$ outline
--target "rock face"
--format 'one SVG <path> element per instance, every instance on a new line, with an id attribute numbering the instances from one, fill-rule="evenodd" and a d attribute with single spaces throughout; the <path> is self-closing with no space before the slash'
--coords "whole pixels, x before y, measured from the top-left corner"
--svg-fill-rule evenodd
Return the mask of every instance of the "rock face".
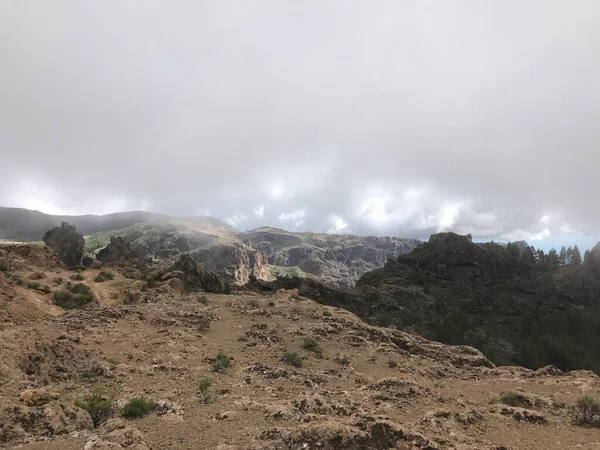
<path id="1" fill-rule="evenodd" d="M 421 243 L 417 240 L 388 237 L 362 237 L 347 235 L 332 235 L 312 233 L 293 233 L 278 229 L 265 227 L 239 234 L 238 238 L 267 256 L 268 263 L 275 267 L 271 268 L 272 275 L 295 275 L 318 279 L 331 286 L 345 288 L 353 287 L 355 281 L 366 272 L 382 267 L 390 259 L 410 251 Z"/>
<path id="2" fill-rule="evenodd" d="M 70 225 L 66 222 L 62 222 L 61 226 L 50 229 L 43 235 L 43 241 L 50 247 L 56 251 L 62 261 L 70 268 L 79 265 L 84 254 L 84 248 L 85 242 L 83 236 L 79 234 L 74 226 Z"/>
<path id="3" fill-rule="evenodd" d="M 230 291 L 228 283 L 220 276 L 207 270 L 196 262 L 189 254 L 182 254 L 177 262 L 171 269 L 171 274 L 176 274 L 181 276 L 187 289 L 201 289 L 208 292 L 219 293 L 226 293 Z"/>
<path id="4" fill-rule="evenodd" d="M 99 251 L 96 257 L 103 265 L 117 265 L 131 263 L 135 260 L 135 255 L 131 248 L 131 244 L 120 236 L 112 236 L 110 239 L 110 243 L 103 249 Z"/>

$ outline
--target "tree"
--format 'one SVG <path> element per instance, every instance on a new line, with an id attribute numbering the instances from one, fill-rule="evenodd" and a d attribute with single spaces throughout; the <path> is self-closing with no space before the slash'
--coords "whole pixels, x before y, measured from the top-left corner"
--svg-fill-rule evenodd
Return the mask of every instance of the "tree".
<path id="1" fill-rule="evenodd" d="M 589 264 L 591 260 L 592 256 L 592 254 L 590 250 L 589 249 L 585 251 L 584 255 L 583 264 Z"/>
<path id="2" fill-rule="evenodd" d="M 577 267 L 581 265 L 582 259 L 580 252 L 580 251 L 577 245 L 576 244 L 572 250 L 572 256 L 570 261 L 570 265 Z"/>
<path id="3" fill-rule="evenodd" d="M 567 249 L 566 254 L 566 265 L 570 265 L 572 260 L 573 254 L 573 249 L 570 245 Z"/>
<path id="4" fill-rule="evenodd" d="M 537 249 L 539 250 L 535 251 L 535 260 L 537 264 L 539 264 L 544 265 L 546 262 L 546 256 L 543 250 L 541 249 Z"/>
<path id="5" fill-rule="evenodd" d="M 557 268 L 560 264 L 559 256 L 556 250 L 557 249 L 551 248 L 553 249 L 550 249 L 547 255 L 547 262 L 549 267 L 553 269 Z"/>
<path id="6" fill-rule="evenodd" d="M 525 264 L 535 264 L 536 260 L 535 253 L 533 246 L 529 246 L 525 248 L 521 254 L 520 259 L 521 257 L 521 262 Z"/>
<path id="7" fill-rule="evenodd" d="M 518 245 L 509 242 L 507 245 L 506 249 L 511 259 L 516 260 L 520 257 L 521 253 L 519 248 Z"/>
<path id="8" fill-rule="evenodd" d="M 565 266 L 567 257 L 566 254 L 566 250 L 565 246 L 562 246 L 560 252 L 559 257 L 559 261 L 561 266 Z"/>

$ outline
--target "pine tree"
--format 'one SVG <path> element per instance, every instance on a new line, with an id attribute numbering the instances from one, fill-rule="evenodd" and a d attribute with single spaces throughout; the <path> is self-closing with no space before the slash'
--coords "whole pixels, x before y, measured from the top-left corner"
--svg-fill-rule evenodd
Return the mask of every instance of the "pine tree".
<path id="1" fill-rule="evenodd" d="M 589 249 L 585 251 L 584 255 L 583 264 L 589 264 L 591 260 L 592 256 L 592 254 L 590 250 Z"/>
<path id="2" fill-rule="evenodd" d="M 559 262 L 561 266 L 565 266 L 566 264 L 566 250 L 565 246 L 562 246 L 560 251 L 559 258 Z"/>
<path id="3" fill-rule="evenodd" d="M 507 245 L 506 249 L 511 259 L 516 260 L 519 258 L 521 253 L 519 248 L 518 245 L 509 242 Z"/>
<path id="4" fill-rule="evenodd" d="M 535 251 L 533 247 L 534 246 L 529 246 L 525 248 L 521 254 L 520 259 L 521 257 L 521 262 L 525 264 L 533 264 L 536 262 Z"/>
<path id="5" fill-rule="evenodd" d="M 569 246 L 566 251 L 566 262 L 565 260 L 566 265 L 570 265 L 573 257 L 573 248 L 570 246 Z"/>
<path id="6" fill-rule="evenodd" d="M 543 250 L 542 249 L 538 249 L 535 253 L 535 259 L 537 264 L 541 264 L 542 265 L 546 264 L 546 256 Z"/>
<path id="7" fill-rule="evenodd" d="M 570 261 L 570 265 L 577 267 L 581 265 L 582 259 L 580 252 L 580 251 L 577 245 L 576 244 L 572 250 L 572 256 Z"/>
<path id="8" fill-rule="evenodd" d="M 559 256 L 556 250 L 557 249 L 551 248 L 553 249 L 550 249 L 547 255 L 547 262 L 549 266 L 553 269 L 557 268 L 560 265 Z"/>

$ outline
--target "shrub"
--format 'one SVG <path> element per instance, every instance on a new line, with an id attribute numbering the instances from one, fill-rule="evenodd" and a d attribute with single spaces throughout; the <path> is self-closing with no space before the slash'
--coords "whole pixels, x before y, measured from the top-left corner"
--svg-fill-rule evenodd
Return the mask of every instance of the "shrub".
<path id="1" fill-rule="evenodd" d="M 397 362 L 391 359 L 387 362 L 388 367 L 392 368 L 396 368 L 398 364 L 397 363 Z"/>
<path id="2" fill-rule="evenodd" d="M 36 290 L 45 293 L 52 293 L 51 289 L 47 286 L 43 285 L 43 286 L 36 282 L 28 282 L 25 286 L 29 289 Z"/>
<path id="3" fill-rule="evenodd" d="M 70 279 L 74 281 L 80 281 L 84 280 L 84 278 L 82 274 L 80 273 L 76 273 L 71 275 Z"/>
<path id="4" fill-rule="evenodd" d="M 95 277 L 94 281 L 97 282 L 103 282 L 108 280 L 112 280 L 114 277 L 115 276 L 111 273 L 113 272 L 106 271 L 102 271 Z"/>
<path id="5" fill-rule="evenodd" d="M 209 377 L 205 376 L 200 380 L 199 385 L 199 389 L 202 396 L 202 402 L 207 403 L 211 401 L 212 399 L 212 395 L 210 392 L 210 388 L 212 385 L 212 379 Z"/>
<path id="6" fill-rule="evenodd" d="M 572 415 L 574 425 L 597 427 L 600 427 L 600 401 L 599 401 L 586 395 L 586 397 L 579 398 L 572 409 Z"/>
<path id="7" fill-rule="evenodd" d="M 302 297 L 295 293 L 291 295 L 291 298 L 297 301 L 301 301 L 302 299 Z"/>
<path id="8" fill-rule="evenodd" d="M 322 356 L 322 348 L 320 344 L 313 338 L 305 338 L 304 341 L 302 348 L 307 351 L 314 352 L 317 357 L 321 358 Z"/>
<path id="9" fill-rule="evenodd" d="M 273 307 L 275 306 L 275 302 L 271 300 L 271 301 L 268 302 L 268 306 Z"/>
<path id="10" fill-rule="evenodd" d="M 220 372 L 230 367 L 231 363 L 231 361 L 230 357 L 223 352 L 219 352 L 215 358 L 213 359 L 212 366 L 214 372 Z"/>
<path id="11" fill-rule="evenodd" d="M 327 317 L 331 317 L 332 315 L 332 313 L 330 311 L 326 310 L 324 311 L 323 312 L 323 316 Z"/>
<path id="12" fill-rule="evenodd" d="M 198 302 L 202 303 L 200 304 L 207 305 L 208 303 L 208 298 L 204 295 L 202 295 L 202 296 L 198 298 Z"/>
<path id="13" fill-rule="evenodd" d="M 524 395 L 516 392 L 509 391 L 503 394 L 500 399 L 500 402 L 506 405 L 516 407 L 522 407 L 524 408 L 532 406 L 531 400 Z"/>
<path id="14" fill-rule="evenodd" d="M 259 300 L 253 299 L 249 299 L 251 300 L 247 300 L 246 303 L 247 305 L 253 308 L 258 308 L 260 305 L 258 301 Z"/>
<path id="15" fill-rule="evenodd" d="M 237 339 L 239 343 L 240 342 L 246 342 L 249 340 L 246 337 L 242 336 Z"/>
<path id="16" fill-rule="evenodd" d="M 211 322 L 210 318 L 206 317 L 203 317 L 199 320 L 198 325 L 198 330 L 202 332 L 205 332 L 209 330 L 211 325 Z"/>
<path id="17" fill-rule="evenodd" d="M 53 283 L 56 285 L 61 285 L 63 282 L 64 281 L 63 278 L 59 277 L 57 277 L 53 279 Z"/>
<path id="18" fill-rule="evenodd" d="M 73 285 L 69 283 L 66 286 L 67 290 L 63 291 L 58 291 L 54 293 L 54 303 L 64 309 L 74 309 L 84 307 L 96 299 L 88 286 L 80 283 Z"/>
<path id="19" fill-rule="evenodd" d="M 282 361 L 288 364 L 298 368 L 302 367 L 302 359 L 298 353 L 294 352 L 285 352 L 282 358 Z"/>
<path id="20" fill-rule="evenodd" d="M 0 272 L 6 272 L 8 271 L 8 267 L 5 265 L 1 263 L 0 264 Z"/>
<path id="21" fill-rule="evenodd" d="M 132 399 L 124 405 L 122 413 L 123 417 L 133 419 L 137 418 L 141 418 L 145 416 L 155 409 L 156 403 L 151 400 L 147 400 L 142 397 L 138 397 Z"/>
<path id="22" fill-rule="evenodd" d="M 78 407 L 83 409 L 89 413 L 92 419 L 94 426 L 97 427 L 112 417 L 115 409 L 113 398 L 114 400 L 114 394 L 110 394 L 110 392 L 100 386 L 96 386 L 90 396 L 80 399 L 75 399 L 74 404 Z"/>

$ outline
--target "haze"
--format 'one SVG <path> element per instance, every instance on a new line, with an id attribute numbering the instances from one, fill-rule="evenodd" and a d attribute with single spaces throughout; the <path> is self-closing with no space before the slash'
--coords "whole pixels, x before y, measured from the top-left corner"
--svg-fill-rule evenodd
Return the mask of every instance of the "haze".
<path id="1" fill-rule="evenodd" d="M 294 230 L 420 237 L 446 230 L 472 234 L 477 239 L 578 240 L 597 233 L 600 213 L 597 203 L 600 126 L 600 1 L 342 1 L 82 2 L 78 1 L 30 2 L 4 0 L 0 5 L 0 204 L 68 214 L 97 213 L 141 209 L 182 216 L 212 215 L 242 230 L 268 225 Z"/>

